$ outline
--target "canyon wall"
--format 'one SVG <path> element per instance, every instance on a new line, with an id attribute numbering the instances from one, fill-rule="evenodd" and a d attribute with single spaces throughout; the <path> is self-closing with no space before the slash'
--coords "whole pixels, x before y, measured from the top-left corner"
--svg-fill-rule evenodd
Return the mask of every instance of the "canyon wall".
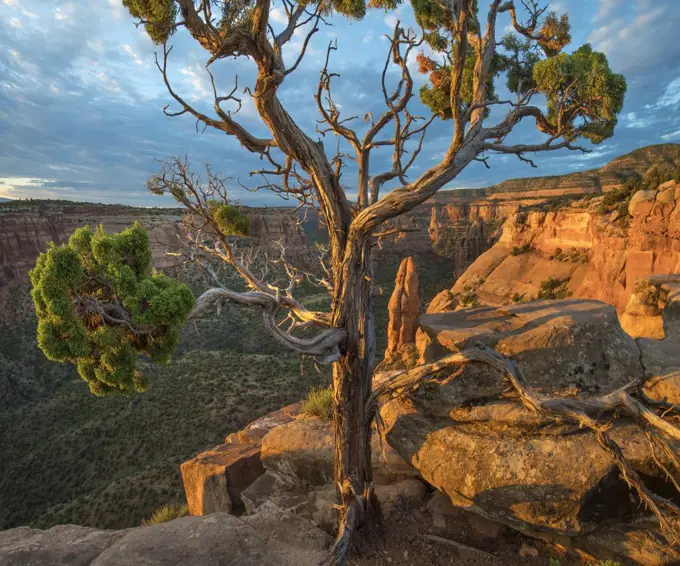
<path id="1" fill-rule="evenodd" d="M 639 277 L 657 274 L 680 273 L 680 184 L 671 181 L 654 190 L 637 192 L 631 199 L 626 216 L 616 212 L 604 216 L 599 210 L 601 198 L 578 201 L 558 211 L 534 211 L 514 214 L 504 225 L 498 242 L 478 258 L 455 283 L 449 294 L 475 293 L 478 303 L 496 306 L 538 298 L 564 298 L 568 297 L 596 299 L 612 304 L 620 311 L 624 309 Z"/>
<path id="2" fill-rule="evenodd" d="M 101 224 L 108 233 L 119 232 L 137 221 L 149 230 L 154 264 L 157 268 L 167 268 L 182 262 L 182 257 L 165 255 L 178 246 L 177 236 L 181 231 L 182 209 L 137 208 L 124 206 L 56 202 L 48 201 L 16 201 L 0 204 L 0 286 L 7 285 L 10 281 L 23 278 L 34 265 L 38 255 L 46 250 L 49 243 L 64 244 L 77 228 L 87 225 L 94 227 Z M 284 209 L 249 209 L 244 210 L 250 217 L 250 230 L 245 244 L 260 247 L 273 247 L 281 238 L 288 249 L 306 248 L 306 240 L 304 232 L 297 222 L 297 218 Z"/>
<path id="3" fill-rule="evenodd" d="M 454 277 L 459 277 L 483 254 L 501 238 L 501 227 L 506 220 L 521 212 L 543 214 L 556 210 L 566 210 L 577 199 L 597 197 L 622 187 L 626 180 L 632 178 L 645 179 L 655 172 L 673 171 L 680 166 L 680 144 L 661 144 L 641 148 L 616 158 L 601 168 L 567 175 L 512 179 L 484 188 L 441 191 L 413 211 L 395 221 L 395 227 L 405 231 L 383 243 L 383 248 L 405 253 L 410 253 L 433 250 L 438 254 L 454 261 Z"/>

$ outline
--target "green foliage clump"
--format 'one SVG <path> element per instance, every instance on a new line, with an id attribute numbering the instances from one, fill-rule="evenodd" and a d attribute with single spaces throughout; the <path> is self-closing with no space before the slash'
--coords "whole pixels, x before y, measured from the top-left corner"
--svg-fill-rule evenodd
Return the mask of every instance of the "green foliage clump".
<path id="1" fill-rule="evenodd" d="M 458 299 L 460 306 L 464 308 L 471 308 L 479 306 L 479 299 L 475 289 L 470 289 L 466 287 L 463 293 L 461 293 Z"/>
<path id="2" fill-rule="evenodd" d="M 556 248 L 555 253 L 549 256 L 548 260 L 553 260 L 561 262 L 574 263 L 587 263 L 589 260 L 589 253 L 587 249 L 581 248 L 572 248 L 566 252 L 560 248 Z"/>
<path id="3" fill-rule="evenodd" d="M 331 421 L 333 414 L 333 392 L 331 388 L 326 387 L 324 388 L 315 388 L 311 390 L 304 401 L 303 400 L 301 411 L 305 414 L 319 417 L 324 420 Z"/>
<path id="4" fill-rule="evenodd" d="M 511 253 L 512 256 L 516 256 L 528 253 L 532 250 L 532 246 L 529 242 L 525 242 L 522 246 L 513 246 Z"/>
<path id="5" fill-rule="evenodd" d="M 568 298 L 572 294 L 568 289 L 570 278 L 555 279 L 551 277 L 541 282 L 541 288 L 537 297 L 538 300 L 544 300 L 555 299 L 560 300 Z"/>
<path id="6" fill-rule="evenodd" d="M 165 523 L 188 515 L 190 513 L 187 505 L 180 506 L 170 505 L 166 504 L 157 509 L 149 519 L 145 519 L 142 523 L 142 526 L 147 526 Z"/>
<path id="7" fill-rule="evenodd" d="M 560 127 L 566 139 L 574 139 L 582 136 L 594 143 L 599 143 L 613 135 L 617 120 L 617 114 L 621 111 L 627 86 L 623 75 L 613 73 L 604 54 L 593 51 L 589 44 L 584 44 L 572 54 L 563 53 L 537 62 L 533 68 L 533 77 L 536 88 L 546 96 L 548 109 L 547 120 L 554 129 Z"/>
<path id="8" fill-rule="evenodd" d="M 113 235 L 106 234 L 101 226 L 94 232 L 87 226 L 76 230 L 67 244 L 60 246 L 51 245 L 47 251 L 39 256 L 35 268 L 29 272 L 32 285 L 32 296 L 38 320 L 38 345 L 49 360 L 72 363 L 95 395 L 145 390 L 145 381 L 135 368 L 139 357 L 143 353 L 156 362 L 168 362 L 178 342 L 178 329 L 193 307 L 194 298 L 188 287 L 151 270 L 152 255 L 146 230 L 136 223 L 132 227 Z"/>
<path id="9" fill-rule="evenodd" d="M 249 218 L 236 207 L 226 204 L 220 205 L 216 202 L 211 211 L 213 218 L 224 235 L 229 236 L 247 236 L 249 229 Z"/>
<path id="10" fill-rule="evenodd" d="M 429 73 L 430 85 L 426 84 L 420 88 L 419 93 L 422 102 L 434 113 L 446 120 L 453 117 L 450 101 L 451 79 L 451 67 L 447 65 L 438 65 L 432 59 L 425 57 L 421 52 L 417 59 L 420 71 L 425 74 Z M 462 111 L 466 112 L 471 107 L 474 88 L 474 70 L 477 58 L 474 52 L 469 52 L 464 67 L 460 92 L 462 103 Z M 487 96 L 489 100 L 496 100 L 493 81 L 497 69 L 494 67 L 487 85 Z"/>
<path id="11" fill-rule="evenodd" d="M 132 16 L 140 20 L 144 21 L 144 26 L 147 33 L 154 43 L 161 44 L 168 40 L 173 31 L 173 28 L 177 14 L 177 6 L 174 0 L 123 0 L 123 6 L 127 8 Z"/>

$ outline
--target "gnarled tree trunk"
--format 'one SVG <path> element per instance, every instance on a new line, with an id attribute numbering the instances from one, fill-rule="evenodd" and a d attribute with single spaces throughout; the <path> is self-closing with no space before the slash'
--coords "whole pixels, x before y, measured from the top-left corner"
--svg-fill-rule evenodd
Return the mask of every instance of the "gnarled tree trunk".
<path id="1" fill-rule="evenodd" d="M 375 352 L 375 341 L 373 299 L 373 274 L 370 242 L 368 238 L 353 240 L 350 235 L 347 253 L 335 271 L 341 278 L 337 286 L 333 315 L 333 324 L 346 329 L 347 335 L 341 359 L 334 364 L 333 377 L 335 453 L 335 478 L 339 491 L 341 506 L 339 531 L 336 546 L 336 556 L 348 545 L 352 530 L 359 525 L 371 525 L 379 516 L 377 502 L 373 494 L 371 460 L 371 420 L 364 412 L 371 391 Z"/>

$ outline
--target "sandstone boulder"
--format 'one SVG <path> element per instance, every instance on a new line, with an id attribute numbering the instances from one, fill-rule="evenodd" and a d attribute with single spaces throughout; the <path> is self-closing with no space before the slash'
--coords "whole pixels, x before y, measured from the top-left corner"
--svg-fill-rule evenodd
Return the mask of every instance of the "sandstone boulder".
<path id="1" fill-rule="evenodd" d="M 388 305 L 389 320 L 388 327 L 388 344 L 384 356 L 388 359 L 401 352 L 406 345 L 415 343 L 415 337 L 418 326 L 418 317 L 420 313 L 420 302 L 418 294 L 418 278 L 413 259 L 409 257 L 401 261 L 395 283 L 395 288 Z"/>
<path id="2" fill-rule="evenodd" d="M 21 527 L 0 531 L 0 563 L 4 566 L 52 566 L 57 565 L 80 566 L 90 566 L 95 558 L 118 540 L 124 537 L 127 531 L 102 530 L 74 525 L 59 525 L 47 530 L 33 529 L 29 527 Z"/>
<path id="3" fill-rule="evenodd" d="M 648 398 L 654 401 L 668 403 L 673 405 L 680 404 L 680 345 L 677 340 L 672 339 L 660 340 L 642 338 L 637 341 L 641 352 L 641 357 L 645 372 L 645 382 L 643 391 Z"/>
<path id="4" fill-rule="evenodd" d="M 253 421 L 240 431 L 228 435 L 225 439 L 225 443 L 243 443 L 258 442 L 272 429 L 276 427 L 292 421 L 300 414 L 301 406 L 301 402 L 297 402 L 270 413 Z"/>
<path id="5" fill-rule="evenodd" d="M 658 275 L 638 279 L 635 290 L 621 319 L 622 324 L 628 333 L 638 337 L 637 343 L 641 353 L 641 361 L 644 368 L 645 382 L 643 391 L 651 400 L 673 404 L 680 404 L 680 275 Z"/>
<path id="6" fill-rule="evenodd" d="M 614 308 L 598 301 L 580 300 L 544 301 L 519 304 L 497 309 L 492 307 L 437 314 L 421 315 L 420 320 L 423 335 L 419 343 L 421 361 L 426 362 L 434 361 L 446 353 L 459 351 L 480 342 L 515 360 L 535 390 L 568 395 L 576 393 L 595 394 L 624 385 L 642 374 L 636 343 L 621 328 Z M 486 368 L 472 367 L 462 376 L 440 390 L 437 412 L 446 413 L 451 406 L 500 394 L 504 387 L 496 373 Z"/>
<path id="7" fill-rule="evenodd" d="M 428 306 L 426 312 L 428 314 L 447 312 L 451 312 L 455 310 L 458 305 L 458 300 L 456 295 L 451 290 L 447 289 L 437 293 Z"/>
<path id="8" fill-rule="evenodd" d="M 632 197 L 629 203 L 629 214 L 632 216 L 647 215 L 651 212 L 656 200 L 657 190 L 642 190 L 635 193 Z"/>
<path id="9" fill-rule="evenodd" d="M 386 440 L 403 458 L 414 465 L 428 483 L 445 493 L 456 505 L 517 528 L 547 529 L 571 536 L 586 534 L 604 523 L 629 521 L 638 509 L 612 460 L 590 433 L 566 424 L 542 424 L 516 400 L 506 398 L 499 374 L 472 365 L 447 386 L 425 385 L 411 398 L 392 401 L 382 406 L 381 415 L 387 428 Z M 585 398 L 605 394 L 642 376 L 640 353 L 633 339 L 622 331 L 613 307 L 594 301 L 542 301 L 499 309 L 483 308 L 421 317 L 422 328 L 431 340 L 422 356 L 427 360 L 483 342 L 515 360 L 539 395 Z M 621 421 L 610 432 L 631 464 L 643 474 L 653 474 L 654 466 L 644 433 L 634 424 Z"/>
<path id="10" fill-rule="evenodd" d="M 221 511 L 228 512 L 241 504 L 240 492 L 247 487 L 265 471 L 260 460 L 260 444 L 255 442 L 246 444 L 225 444 L 203 453 L 181 465 L 182 478 L 189 508 L 191 515 L 205 515 Z"/>
<path id="11" fill-rule="evenodd" d="M 301 403 L 298 402 L 268 414 L 254 421 L 241 430 L 226 437 L 224 444 L 202 453 L 181 465 L 181 472 L 187 500 L 191 515 L 204 515 L 220 511 L 231 512 L 234 507 L 239 508 L 243 502 L 240 494 L 265 472 L 260 460 L 261 440 L 271 429 L 294 420 L 300 412 Z"/>
<path id="12" fill-rule="evenodd" d="M 640 278 L 636 281 L 634 290 L 629 299 L 626 307 L 620 318 L 622 326 L 630 336 L 660 339 L 665 338 L 667 333 L 673 334 L 676 326 L 680 326 L 680 274 L 673 275 L 654 275 Z"/>
<path id="13" fill-rule="evenodd" d="M 332 424 L 317 417 L 302 416 L 291 423 L 275 428 L 263 438 L 261 459 L 265 468 L 276 475 L 290 479 L 291 483 L 316 485 L 317 486 L 333 483 L 334 443 Z M 376 484 L 385 484 L 394 483 L 407 478 L 418 477 L 418 472 L 406 462 L 385 442 L 381 443 L 379 436 L 375 432 L 372 436 L 372 445 L 373 479 Z"/>

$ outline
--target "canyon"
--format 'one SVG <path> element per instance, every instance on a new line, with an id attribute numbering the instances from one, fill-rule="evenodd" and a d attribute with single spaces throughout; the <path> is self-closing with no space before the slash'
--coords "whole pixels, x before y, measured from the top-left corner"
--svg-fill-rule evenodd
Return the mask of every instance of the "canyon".
<path id="1" fill-rule="evenodd" d="M 164 367 L 143 366 L 153 382 L 151 392 L 131 398 L 93 399 L 69 368 L 48 362 L 34 344 L 35 324 L 24 276 L 50 241 L 62 244 L 78 226 L 102 224 L 107 232 L 119 231 L 136 220 L 150 230 L 155 265 L 178 277 L 186 277 L 196 295 L 213 282 L 179 263 L 184 259 L 173 254 L 182 220 L 181 209 L 150 209 L 48 201 L 0 202 L 0 311 L 9 314 L 26 305 L 16 316 L 4 315 L 0 332 L 0 392 L 9 401 L 0 416 L 0 448 L 10 455 L 1 470 L 0 494 L 6 504 L 0 518 L 2 529 L 25 524 L 43 528 L 66 523 L 118 529 L 135 525 L 164 503 L 183 504 L 188 479 L 203 487 L 207 468 L 217 487 L 223 487 L 223 459 L 241 448 L 242 473 L 261 472 L 276 461 L 267 457 L 276 435 L 263 442 L 253 426 L 237 432 L 260 416 L 301 399 L 310 388 L 326 384 L 327 376 L 302 365 L 298 357 L 275 347 L 262 333 L 260 317 L 232 307 L 226 315 L 185 326 L 174 362 Z M 380 239 L 376 283 L 383 291 L 376 299 L 377 351 L 386 353 L 385 372 L 409 366 L 414 360 L 450 350 L 451 329 L 440 333 L 439 322 L 467 320 L 460 307 L 489 305 L 491 316 L 531 328 L 542 315 L 532 314 L 533 304 L 523 305 L 541 293 L 545 279 L 560 282 L 561 292 L 575 300 L 596 299 L 614 306 L 573 303 L 569 312 L 575 330 L 584 320 L 605 321 L 611 329 L 619 321 L 627 332 L 656 339 L 664 326 L 659 305 L 670 295 L 668 290 L 634 292 L 638 277 L 680 272 L 678 241 L 680 191 L 675 181 L 638 192 L 609 211 L 604 205 L 608 196 L 619 192 L 629 178 L 650 178 L 660 167 L 666 175 L 680 166 L 680 145 L 669 144 L 639 149 L 596 170 L 564 176 L 512 180 L 482 189 L 444 191 L 394 223 L 400 233 Z M 278 254 L 277 241 L 282 238 L 286 250 L 307 252 L 321 239 L 322 227 L 312 213 L 303 223 L 292 208 L 246 209 L 251 229 L 242 244 Z M 644 374 L 660 380 L 655 387 L 667 397 L 669 369 L 656 361 L 669 359 L 672 343 L 656 340 L 640 351 L 629 365 L 647 357 Z M 388 411 L 383 415 L 401 460 L 414 461 L 409 420 Z M 216 502 L 199 496 L 204 509 L 224 511 L 247 490 L 234 476 L 232 490 Z M 290 442 L 298 437 L 326 439 L 326 425 L 298 434 L 303 419 L 278 430 Z M 446 418 L 483 419 L 467 407 L 448 410 Z M 497 393 L 498 381 L 480 382 L 479 398 Z M 182 487 L 180 463 L 195 462 L 195 475 L 188 474 Z M 597 387 L 603 387 L 612 376 L 597 366 Z M 461 477 L 450 476 L 441 486 L 454 492 Z M 553 517 L 580 526 L 578 513 Z M 325 294 L 311 290 L 305 301 L 327 301 Z M 248 492 L 239 504 L 248 505 L 262 494 Z M 423 414 L 436 420 L 443 416 L 422 405 Z M 549 338 L 558 324 L 541 325 Z M 505 341 L 527 345 L 531 341 L 509 337 Z M 580 383 L 579 360 L 571 377 Z M 608 477 L 609 467 L 602 465 L 600 478 Z M 502 518 L 505 508 L 488 508 Z M 317 475 L 328 477 L 328 464 Z M 589 358 L 604 359 L 597 350 Z"/>
<path id="2" fill-rule="evenodd" d="M 670 171 L 680 166 L 680 144 L 662 144 L 642 148 L 617 158 L 599 169 L 558 176 L 513 179 L 485 188 L 442 191 L 415 210 L 395 220 L 393 228 L 402 232 L 380 239 L 380 250 L 401 253 L 434 252 L 454 262 L 453 276 L 458 278 L 484 253 L 502 238 L 501 227 L 506 220 L 520 213 L 563 209 L 573 200 L 597 197 L 619 188 L 630 177 L 644 178 L 654 171 Z M 150 231 L 155 267 L 166 268 L 181 263 L 182 257 L 166 254 L 177 250 L 183 211 L 177 208 L 137 208 L 119 205 L 106 205 L 60 201 L 8 201 L 0 204 L 0 286 L 21 277 L 33 266 L 38 255 L 51 240 L 57 245 L 64 242 L 77 227 L 102 225 L 107 232 L 119 231 L 136 220 Z M 307 250 L 323 231 L 318 216 L 313 213 L 303 218 L 292 208 L 243 208 L 250 219 L 249 235 L 241 245 L 272 249 L 280 239 L 289 251 Z M 570 243 L 565 241 L 561 247 L 568 248 Z"/>
<path id="3" fill-rule="evenodd" d="M 180 243 L 178 237 L 182 232 L 183 210 L 170 208 L 138 208 L 120 205 L 107 205 L 61 201 L 36 201 L 12 201 L 0 203 L 0 287 L 14 280 L 23 279 L 30 268 L 34 266 L 38 255 L 46 250 L 50 241 L 58 245 L 64 243 L 77 228 L 87 225 L 93 228 L 101 224 L 107 233 L 119 232 L 137 221 L 148 230 L 153 253 L 154 266 L 161 269 L 179 265 L 184 259 L 179 255 Z M 246 246 L 271 249 L 279 239 L 289 248 L 304 248 L 306 244 L 305 234 L 296 216 L 290 214 L 290 210 L 279 208 L 266 209 L 244 207 L 250 221 L 249 235 L 242 244 Z"/>
<path id="4" fill-rule="evenodd" d="M 638 278 L 650 275 L 680 272 L 680 184 L 672 180 L 653 190 L 641 190 L 633 195 L 623 214 L 618 210 L 608 214 L 601 213 L 602 198 L 578 200 L 557 211 L 535 211 L 514 213 L 505 223 L 498 241 L 489 250 L 482 254 L 456 282 L 450 292 L 453 296 L 471 292 L 479 304 L 497 306 L 540 298 L 575 298 L 594 299 L 609 303 L 622 313 L 633 292 Z M 435 304 L 429 312 L 438 311 Z M 434 300 L 441 302 L 444 296 Z"/>

